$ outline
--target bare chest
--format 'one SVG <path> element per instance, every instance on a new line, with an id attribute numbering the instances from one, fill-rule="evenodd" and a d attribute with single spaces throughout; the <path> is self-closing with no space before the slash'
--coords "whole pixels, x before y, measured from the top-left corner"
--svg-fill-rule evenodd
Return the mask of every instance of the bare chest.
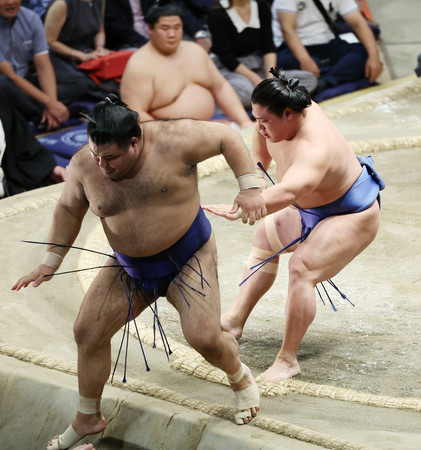
<path id="1" fill-rule="evenodd" d="M 194 91 L 196 97 L 196 101 L 200 101 L 200 95 L 209 96 L 210 82 L 211 77 L 207 66 L 198 66 L 197 62 L 191 61 L 177 61 L 165 60 L 166 69 L 158 73 L 154 82 L 155 89 L 152 109 L 161 108 L 176 103 L 179 99 L 184 97 L 188 91 Z M 170 78 L 167 74 L 171 74 Z"/>
<path id="2" fill-rule="evenodd" d="M 141 211 L 143 207 L 155 204 L 164 204 L 171 201 L 178 195 L 180 195 L 180 189 L 185 184 L 190 182 L 186 172 L 181 173 L 179 169 L 171 172 L 168 166 L 164 166 L 157 164 L 149 164 L 141 169 L 136 175 L 131 178 L 118 180 L 112 180 L 106 177 L 100 172 L 93 177 L 90 177 L 84 184 L 85 194 L 93 213 L 102 218 L 121 216 L 131 211 Z"/>

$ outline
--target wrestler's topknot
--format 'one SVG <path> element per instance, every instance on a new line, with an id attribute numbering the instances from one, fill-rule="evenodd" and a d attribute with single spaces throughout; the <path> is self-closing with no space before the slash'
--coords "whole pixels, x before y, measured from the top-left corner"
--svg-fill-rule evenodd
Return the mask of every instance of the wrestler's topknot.
<path id="1" fill-rule="evenodd" d="M 133 137 L 141 138 L 141 130 L 139 124 L 139 117 L 138 113 L 128 108 L 126 104 L 119 99 L 117 95 L 110 93 L 102 101 L 98 102 L 90 113 L 81 113 L 88 121 L 87 133 L 96 145 L 102 145 L 111 142 L 115 142 L 119 147 L 128 148 Z"/>
<path id="2" fill-rule="evenodd" d="M 285 73 L 282 68 L 276 67 L 272 67 L 269 71 L 273 76 L 273 78 L 267 78 L 257 85 L 253 91 L 251 98 L 252 103 L 261 105 L 267 108 L 269 112 L 281 117 L 284 110 L 288 107 L 297 112 L 301 112 L 311 104 L 311 98 L 307 89 L 299 84 L 299 80 L 295 78 L 286 78 Z"/>

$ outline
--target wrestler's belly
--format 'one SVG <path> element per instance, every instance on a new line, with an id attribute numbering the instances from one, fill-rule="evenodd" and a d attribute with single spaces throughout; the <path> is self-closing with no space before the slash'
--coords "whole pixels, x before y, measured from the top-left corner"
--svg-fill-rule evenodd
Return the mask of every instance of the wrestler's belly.
<path id="1" fill-rule="evenodd" d="M 178 241 L 188 230 L 196 217 L 199 209 L 199 202 L 189 202 L 188 204 L 156 207 L 129 210 L 112 217 L 100 218 L 109 243 L 112 248 L 120 253 L 133 257 L 144 257 L 154 255 L 168 248 Z"/>
<path id="2" fill-rule="evenodd" d="M 209 90 L 198 84 L 190 84 L 183 89 L 173 102 L 165 106 L 159 107 L 151 110 L 150 113 L 153 117 L 158 119 L 173 118 L 191 118 L 201 120 L 209 120 L 213 116 L 215 108 L 215 102 Z"/>

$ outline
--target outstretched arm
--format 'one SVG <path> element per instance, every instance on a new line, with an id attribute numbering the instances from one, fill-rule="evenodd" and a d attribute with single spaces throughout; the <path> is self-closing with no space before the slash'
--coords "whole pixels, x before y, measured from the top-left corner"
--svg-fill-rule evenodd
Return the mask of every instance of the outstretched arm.
<path id="1" fill-rule="evenodd" d="M 262 190 L 266 189 L 267 185 L 264 172 L 259 168 L 258 163 L 260 163 L 262 168 L 266 171 L 268 168 L 272 159 L 267 150 L 266 141 L 264 137 L 257 130 L 257 125 L 253 132 L 252 147 L 252 158 L 254 170 L 257 170 L 258 178 L 257 182 L 258 182 Z M 212 204 L 210 205 L 202 205 L 203 209 L 223 218 L 233 221 L 238 220 L 242 215 L 241 210 L 233 210 L 232 205 L 226 204 Z"/>
<path id="2" fill-rule="evenodd" d="M 195 160 L 195 164 L 216 155 L 222 154 L 233 172 L 238 182 L 240 188 L 240 192 L 236 197 L 233 204 L 230 208 L 231 214 L 237 218 L 237 214 L 241 207 L 241 216 L 243 223 L 249 223 L 252 225 L 266 215 L 266 209 L 264 204 L 260 186 L 250 155 L 241 135 L 233 129 L 225 125 L 211 122 L 206 122 L 192 121 L 191 135 L 200 136 L 200 141 L 192 145 L 192 151 L 190 158 Z M 200 155 L 198 155 L 197 148 L 201 149 Z M 196 132 L 194 126 L 198 128 Z"/>
<path id="3" fill-rule="evenodd" d="M 88 203 L 84 195 L 83 187 L 72 172 L 78 169 L 71 165 L 69 172 L 70 175 L 54 211 L 52 224 L 48 238 L 49 243 L 60 244 L 58 245 L 47 245 L 47 251 L 40 265 L 29 274 L 22 277 L 13 285 L 12 290 L 18 291 L 23 287 L 27 287 L 31 282 L 35 288 L 45 281 L 49 281 L 57 270 L 68 251 L 68 248 L 58 246 L 61 245 L 72 245 L 78 234 L 84 217 L 88 208 Z"/>

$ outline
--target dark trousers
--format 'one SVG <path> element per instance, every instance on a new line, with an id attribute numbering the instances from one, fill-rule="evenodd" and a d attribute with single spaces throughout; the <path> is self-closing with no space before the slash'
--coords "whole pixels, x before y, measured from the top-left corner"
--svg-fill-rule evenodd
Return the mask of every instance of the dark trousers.
<path id="1" fill-rule="evenodd" d="M 50 53 L 51 63 L 52 61 L 58 84 L 58 94 L 60 101 L 67 105 L 73 101 L 84 100 L 98 101 L 103 100 L 107 92 L 100 88 L 83 70 L 78 68 L 78 62 L 63 58 L 53 53 Z"/>
<path id="2" fill-rule="evenodd" d="M 5 176 L 3 183 L 6 195 L 14 195 L 25 191 L 52 184 L 53 182 L 50 176 L 54 168 L 57 164 L 53 156 L 50 151 L 41 145 L 31 132 L 25 119 L 9 100 L 7 96 L 0 92 L 0 118 L 5 135 L 6 147 L 1 163 Z"/>
<path id="3" fill-rule="evenodd" d="M 44 106 L 28 96 L 19 88 L 5 75 L 0 75 L 0 93 L 5 96 L 10 103 L 23 115 L 26 120 L 36 123 L 40 122 Z M 25 78 L 30 82 L 38 87 L 35 77 L 29 76 Z"/>
<path id="4" fill-rule="evenodd" d="M 349 43 L 341 39 L 332 39 L 329 43 L 309 46 L 305 46 L 307 50 L 320 69 L 320 77 L 326 81 L 332 86 L 335 86 L 344 83 L 361 79 L 365 77 L 365 65 L 368 55 L 364 47 L 361 43 Z M 298 61 L 286 45 L 282 44 L 277 53 L 277 65 L 286 70 L 301 69 Z"/>

